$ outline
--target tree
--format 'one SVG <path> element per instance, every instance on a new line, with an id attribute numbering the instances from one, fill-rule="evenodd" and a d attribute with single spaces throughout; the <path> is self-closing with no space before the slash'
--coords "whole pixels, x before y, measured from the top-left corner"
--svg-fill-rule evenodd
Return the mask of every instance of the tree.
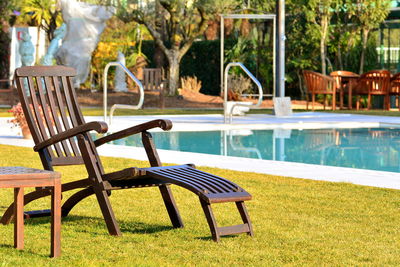
<path id="1" fill-rule="evenodd" d="M 320 37 L 320 51 L 321 67 L 321 71 L 325 76 L 326 72 L 327 50 L 327 43 L 329 39 L 329 31 L 330 21 L 334 11 L 338 8 L 339 4 L 339 0 L 312 0 L 307 2 L 309 3 L 305 6 L 304 11 L 309 22 L 313 23 L 319 33 Z"/>
<path id="2" fill-rule="evenodd" d="M 356 3 L 351 10 L 356 16 L 355 17 L 361 33 L 362 45 L 362 50 L 360 60 L 360 65 L 359 74 L 363 73 L 364 69 L 365 54 L 367 46 L 368 39 L 370 31 L 378 27 L 385 19 L 389 13 L 390 1 L 384 0 L 357 0 Z"/>
<path id="3" fill-rule="evenodd" d="M 168 72 L 169 94 L 175 94 L 179 85 L 179 66 L 182 58 L 189 49 L 197 37 L 201 36 L 205 32 L 210 15 L 215 13 L 215 9 L 225 2 L 222 0 L 159 0 L 158 12 L 156 12 L 156 1 L 118 0 L 117 14 L 120 19 L 126 22 L 135 21 L 146 26 L 153 38 L 157 47 L 163 52 L 168 62 Z M 165 36 L 157 30 L 155 22 L 160 20 L 160 18 L 164 19 L 166 31 L 164 32 Z M 217 1 L 220 4 L 216 5 Z M 155 16 L 158 16 L 157 21 Z"/>
<path id="4" fill-rule="evenodd" d="M 53 39 L 56 28 L 60 26 L 62 22 L 61 14 L 61 10 L 57 6 L 57 0 L 24 0 L 21 5 L 21 11 L 25 20 L 30 20 L 29 24 L 32 24 L 37 26 L 45 31 L 47 35 L 48 41 L 50 41 Z"/>

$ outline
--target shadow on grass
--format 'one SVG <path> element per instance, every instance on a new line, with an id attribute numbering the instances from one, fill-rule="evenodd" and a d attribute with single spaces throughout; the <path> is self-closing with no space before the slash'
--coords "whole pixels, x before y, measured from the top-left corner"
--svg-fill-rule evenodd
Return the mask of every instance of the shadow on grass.
<path id="1" fill-rule="evenodd" d="M 8 248 L 6 249 L 10 248 L 14 248 L 14 246 L 6 244 L 0 244 L 0 248 Z"/>
<path id="2" fill-rule="evenodd" d="M 237 235 L 224 235 L 226 236 L 221 236 L 220 239 L 221 241 L 220 242 L 226 239 L 231 239 L 236 238 L 239 236 Z M 208 241 L 206 242 L 211 241 L 212 241 L 212 236 L 206 236 L 202 237 L 196 237 L 197 240 Z"/>
<path id="3" fill-rule="evenodd" d="M 49 254 L 44 254 L 32 252 L 31 250 L 27 250 L 26 248 L 21 250 L 17 250 L 13 245 L 1 244 L 0 243 L 0 248 L 11 249 L 20 254 L 18 255 L 22 257 L 26 257 L 30 256 L 35 255 L 44 259 L 48 259 L 49 258 Z M 7 265 L 0 265 L 1 266 L 9 266 Z"/>
<path id="4" fill-rule="evenodd" d="M 62 223 L 71 226 L 77 226 L 76 231 L 81 232 L 88 232 L 86 226 L 89 225 L 92 230 L 93 228 L 93 234 L 97 228 L 102 228 L 106 229 L 106 225 L 103 218 L 96 217 L 82 216 L 74 215 L 70 215 L 62 218 Z M 148 234 L 166 231 L 175 229 L 171 226 L 155 224 L 151 224 L 140 222 L 130 222 L 118 220 L 119 225 L 122 232 L 127 232 L 135 234 Z M 25 219 L 25 225 L 39 225 L 46 224 L 50 223 L 50 217 L 42 217 L 38 218 Z M 83 225 L 86 228 L 82 228 Z"/>

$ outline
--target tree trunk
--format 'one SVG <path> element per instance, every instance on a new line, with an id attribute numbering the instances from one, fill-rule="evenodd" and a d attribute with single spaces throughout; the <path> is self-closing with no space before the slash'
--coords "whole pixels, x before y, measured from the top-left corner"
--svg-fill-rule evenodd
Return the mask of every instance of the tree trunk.
<path id="1" fill-rule="evenodd" d="M 321 18 L 321 36 L 320 45 L 321 63 L 321 70 L 323 75 L 326 75 L 326 43 L 328 28 L 328 17 L 327 15 L 323 15 Z"/>
<path id="2" fill-rule="evenodd" d="M 155 24 L 155 28 L 156 30 L 160 35 L 163 43 L 164 42 L 166 41 L 165 31 L 166 33 L 165 22 L 165 21 L 162 8 L 158 0 L 156 1 L 155 10 L 156 15 Z M 166 64 L 165 56 L 163 51 L 160 46 L 156 43 L 154 44 L 155 48 L 153 56 L 153 60 L 156 66 L 156 68 L 164 68 Z"/>
<path id="3" fill-rule="evenodd" d="M 175 95 L 179 86 L 179 62 L 180 64 L 179 56 L 179 52 L 177 51 L 172 51 L 168 57 L 169 66 L 168 67 L 168 81 L 169 95 Z"/>
<path id="4" fill-rule="evenodd" d="M 363 29 L 362 32 L 362 50 L 360 60 L 360 67 L 359 74 L 362 74 L 364 71 L 365 57 L 365 53 L 367 46 L 368 37 L 369 31 L 368 29 Z"/>

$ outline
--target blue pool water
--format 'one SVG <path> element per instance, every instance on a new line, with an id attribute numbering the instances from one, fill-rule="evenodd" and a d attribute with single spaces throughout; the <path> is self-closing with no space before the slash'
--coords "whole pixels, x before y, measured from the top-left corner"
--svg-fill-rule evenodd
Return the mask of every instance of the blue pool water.
<path id="1" fill-rule="evenodd" d="M 304 163 L 365 169 L 400 172 L 400 129 L 382 128 L 360 128 L 358 129 L 321 129 L 299 130 L 241 130 L 197 132 L 154 132 L 153 136 L 157 148 L 161 149 L 231 156 Z M 140 135 L 136 135 L 114 142 L 114 144 L 141 147 Z"/>

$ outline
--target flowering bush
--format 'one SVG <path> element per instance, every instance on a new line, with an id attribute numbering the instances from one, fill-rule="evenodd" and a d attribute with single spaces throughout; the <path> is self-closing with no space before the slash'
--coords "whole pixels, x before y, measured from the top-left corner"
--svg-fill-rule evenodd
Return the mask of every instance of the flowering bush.
<path id="1" fill-rule="evenodd" d="M 17 103 L 19 104 L 13 106 L 8 112 L 12 113 L 14 117 L 15 118 L 8 121 L 14 125 L 14 127 L 20 126 L 21 128 L 27 125 L 27 122 L 22 108 L 21 103 Z"/>
<path id="2" fill-rule="evenodd" d="M 22 128 L 28 125 L 20 102 L 18 104 L 13 106 L 8 112 L 12 113 L 14 115 L 14 119 L 9 120 L 8 122 L 13 124 L 14 128 L 18 126 Z M 42 121 L 45 122 L 45 118 L 43 112 L 42 106 L 39 106 L 39 113 Z M 54 125 L 54 120 L 49 107 L 48 108 L 48 116 L 50 116 L 51 124 Z M 34 111 L 32 104 L 30 104 L 30 108 L 33 113 Z M 36 117 L 34 116 L 35 121 L 37 121 Z"/>

